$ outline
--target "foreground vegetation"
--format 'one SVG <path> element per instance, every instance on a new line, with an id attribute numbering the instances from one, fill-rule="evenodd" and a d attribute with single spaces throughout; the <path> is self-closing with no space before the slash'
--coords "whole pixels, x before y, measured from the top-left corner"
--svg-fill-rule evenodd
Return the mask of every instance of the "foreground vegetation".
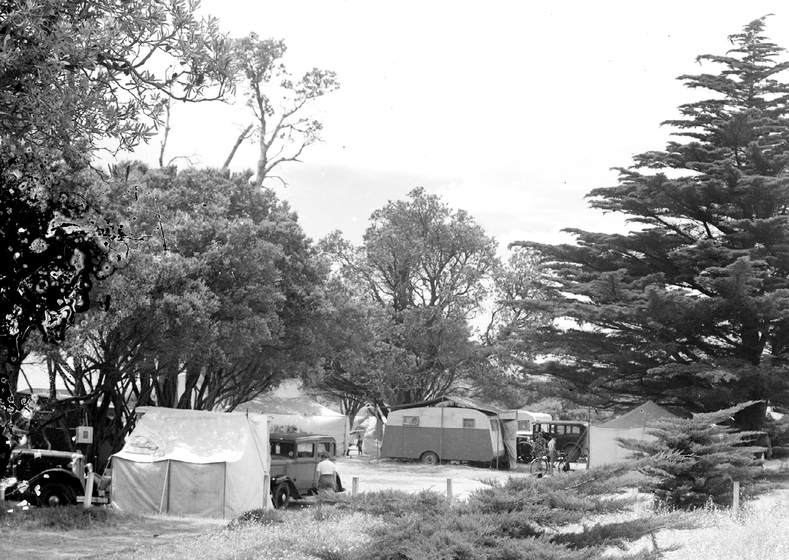
<path id="1" fill-rule="evenodd" d="M 512 478 L 505 482 L 487 481 L 488 487 L 472 493 L 467 501 L 449 504 L 443 494 L 427 491 L 415 494 L 392 490 L 348 495 L 330 495 L 311 507 L 250 512 L 231 522 L 190 528 L 200 534 L 182 535 L 164 542 L 159 538 L 138 541 L 112 538 L 146 526 L 149 532 L 164 533 L 166 525 L 188 521 L 127 515 L 108 508 L 31 508 L 24 510 L 5 502 L 0 513 L 0 535 L 7 542 L 57 533 L 85 543 L 89 552 L 75 552 L 73 557 L 109 558 L 123 560 L 143 557 L 158 560 L 186 558 L 228 560 L 255 559 L 365 560 L 474 559 L 640 559 L 788 558 L 789 546 L 783 542 L 782 529 L 789 521 L 789 506 L 783 505 L 785 491 L 778 486 L 782 471 L 769 470 L 755 480 L 746 499 L 769 491 L 780 492 L 757 503 L 750 499 L 738 514 L 712 504 L 689 512 L 655 506 L 651 495 L 639 491 L 646 479 L 630 471 L 612 468 L 549 478 Z M 67 557 L 55 538 L 49 551 L 57 550 L 61 558 Z M 46 558 L 44 553 L 29 558 Z"/>

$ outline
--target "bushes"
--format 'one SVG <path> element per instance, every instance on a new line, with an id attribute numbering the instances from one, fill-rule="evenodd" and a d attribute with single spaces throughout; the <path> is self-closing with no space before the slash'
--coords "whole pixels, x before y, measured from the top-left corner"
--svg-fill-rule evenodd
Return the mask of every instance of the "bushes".
<path id="1" fill-rule="evenodd" d="M 509 478 L 505 483 L 489 481 L 490 487 L 473 492 L 466 502 L 450 505 L 442 494 L 428 491 L 416 494 L 394 491 L 364 493 L 357 496 L 330 495 L 322 500 L 323 507 L 339 512 L 353 511 L 382 517 L 384 522 L 375 524 L 368 530 L 369 540 L 353 550 L 313 552 L 323 560 L 414 560 L 429 559 L 476 560 L 488 559 L 505 560 L 527 558 L 538 560 L 588 560 L 600 558 L 607 549 L 623 546 L 672 523 L 663 516 L 650 515 L 646 518 L 610 523 L 600 522 L 577 532 L 567 531 L 568 527 L 592 516 L 627 510 L 639 499 L 634 493 L 622 491 L 643 482 L 643 477 L 634 477 L 627 466 L 615 466 L 592 471 L 580 471 L 566 476 L 537 479 L 530 477 Z M 655 551 L 642 551 L 634 553 L 621 553 L 610 558 L 645 559 L 655 557 Z"/>
<path id="2" fill-rule="evenodd" d="M 641 471 L 651 478 L 647 485 L 662 505 L 670 508 L 691 509 L 702 507 L 710 503 L 721 506 L 730 506 L 732 499 L 732 482 L 737 481 L 747 485 L 759 471 L 758 467 L 762 462 L 754 458 L 763 448 L 747 445 L 748 441 L 753 439 L 755 432 L 739 432 L 716 423 L 734 414 L 740 407 L 735 407 L 710 414 L 698 414 L 691 419 L 666 419 L 657 423 L 649 432 L 657 438 L 653 441 L 621 440 L 624 446 L 634 451 L 634 457 Z"/>

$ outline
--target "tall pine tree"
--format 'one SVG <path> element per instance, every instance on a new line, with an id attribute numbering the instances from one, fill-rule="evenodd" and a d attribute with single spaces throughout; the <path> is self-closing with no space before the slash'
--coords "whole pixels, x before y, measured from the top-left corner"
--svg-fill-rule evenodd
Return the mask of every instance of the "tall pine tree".
<path id="1" fill-rule="evenodd" d="M 789 201 L 789 85 L 780 80 L 789 63 L 778 60 L 783 50 L 763 36 L 765 18 L 759 18 L 729 38 L 733 46 L 724 56 L 702 55 L 697 60 L 716 69 L 717 73 L 679 76 L 689 88 L 709 92 L 709 98 L 682 105 L 679 119 L 667 121 L 678 140 L 668 142 L 666 149 L 636 155 L 632 166 L 621 170 L 617 186 L 592 190 L 588 196 L 594 209 L 625 214 L 632 227 L 628 234 L 601 234 L 572 229 L 578 244 L 552 245 L 522 242 L 540 252 L 548 273 L 549 300 L 532 301 L 527 304 L 565 319 L 529 334 L 529 343 L 548 360 L 530 364 L 529 372 L 550 374 L 564 391 L 578 400 L 605 406 L 633 404 L 648 398 L 694 411 L 713 411 L 745 400 L 766 400 L 737 417 L 744 427 L 758 427 L 767 403 L 787 404 L 789 332 L 789 225 L 786 220 Z"/>

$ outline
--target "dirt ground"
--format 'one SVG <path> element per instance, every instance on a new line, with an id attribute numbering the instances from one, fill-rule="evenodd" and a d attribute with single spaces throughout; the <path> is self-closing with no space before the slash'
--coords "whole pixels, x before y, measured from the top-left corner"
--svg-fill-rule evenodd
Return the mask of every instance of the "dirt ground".
<path id="1" fill-rule="evenodd" d="M 337 459 L 336 463 L 343 485 L 349 493 L 352 489 L 353 479 L 358 477 L 358 492 L 393 489 L 416 493 L 422 490 L 430 490 L 443 493 L 447 492 L 447 479 L 451 479 L 452 495 L 454 499 L 464 500 L 470 492 L 485 486 L 484 480 L 499 480 L 503 481 L 512 476 L 529 476 L 527 466 L 521 465 L 515 471 L 477 468 L 462 465 L 446 464 L 431 466 L 414 463 L 366 457 L 351 456 Z"/>
<path id="2" fill-rule="evenodd" d="M 225 527 L 230 520 L 224 520 L 162 516 L 147 516 L 144 522 L 134 526 L 89 531 L 57 532 L 36 532 L 0 527 L 0 559 L 39 560 L 68 560 L 91 557 L 100 558 L 103 551 L 117 551 L 145 546 L 154 546 L 181 539 L 190 535 L 212 531 Z M 420 464 L 353 456 L 337 458 L 336 464 L 346 491 L 351 492 L 354 478 L 358 479 L 358 492 L 391 489 L 417 492 L 423 490 L 431 490 L 443 493 L 447 492 L 447 479 L 451 479 L 453 499 L 464 500 L 472 490 L 485 486 L 484 480 L 496 479 L 503 480 L 510 476 L 529 476 L 527 468 L 522 467 L 515 471 L 475 468 L 459 465 L 443 465 L 429 466 Z"/>

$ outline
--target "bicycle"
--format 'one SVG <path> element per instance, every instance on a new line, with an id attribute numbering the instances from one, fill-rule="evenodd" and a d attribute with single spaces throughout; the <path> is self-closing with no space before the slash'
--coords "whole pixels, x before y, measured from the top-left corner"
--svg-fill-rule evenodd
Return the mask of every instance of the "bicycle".
<path id="1" fill-rule="evenodd" d="M 540 478 L 549 470 L 549 464 L 550 464 L 548 455 L 535 457 L 529 465 L 530 473 Z M 557 469 L 559 474 L 567 474 L 572 470 L 571 465 L 565 454 L 560 454 L 554 464 L 554 468 Z"/>

